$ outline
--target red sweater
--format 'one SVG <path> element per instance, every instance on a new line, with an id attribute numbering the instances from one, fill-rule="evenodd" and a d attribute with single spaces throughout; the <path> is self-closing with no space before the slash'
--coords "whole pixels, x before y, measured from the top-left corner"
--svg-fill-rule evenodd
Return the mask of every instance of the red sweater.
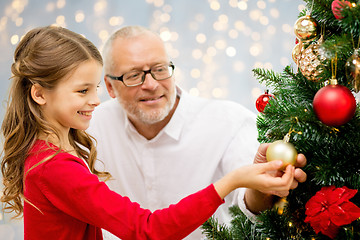
<path id="1" fill-rule="evenodd" d="M 188 235 L 210 217 L 223 202 L 212 185 L 200 191 L 185 198 L 178 203 L 152 213 L 148 210 L 140 208 L 139 204 L 131 202 L 127 197 L 123 197 L 109 189 L 105 183 L 99 181 L 97 176 L 91 173 L 86 164 L 80 159 L 63 151 L 47 161 L 37 166 L 28 172 L 30 168 L 55 152 L 54 150 L 48 149 L 44 141 L 38 140 L 31 150 L 30 155 L 25 162 L 25 180 L 24 193 L 25 197 L 31 204 L 25 201 L 24 206 L 24 232 L 25 240 L 51 239 L 82 240 L 102 239 L 101 227 L 123 239 L 181 239 Z"/>

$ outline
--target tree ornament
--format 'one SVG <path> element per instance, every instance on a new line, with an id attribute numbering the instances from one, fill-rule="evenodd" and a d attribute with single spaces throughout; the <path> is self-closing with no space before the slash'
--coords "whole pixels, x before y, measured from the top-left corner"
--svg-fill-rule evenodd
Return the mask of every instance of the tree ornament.
<path id="1" fill-rule="evenodd" d="M 358 48 L 359 49 L 355 49 L 353 54 L 347 61 L 345 65 L 345 68 L 346 76 L 349 82 L 351 82 L 352 86 L 353 86 L 356 93 L 359 92 L 360 88 L 360 49 Z"/>
<path id="2" fill-rule="evenodd" d="M 301 51 L 300 56 L 298 56 L 298 67 L 303 75 L 309 80 L 312 81 L 318 81 L 318 77 L 322 71 L 318 68 L 321 66 L 321 62 L 325 60 L 325 57 L 322 51 L 321 47 L 322 41 L 323 43 L 323 38 L 321 37 L 317 43 L 313 43 L 311 44 L 305 49 Z"/>
<path id="3" fill-rule="evenodd" d="M 311 15 L 305 15 L 307 16 L 300 17 L 295 23 L 294 28 L 294 32 L 297 37 L 302 41 L 305 42 L 313 40 L 318 36 L 319 32 L 318 24 L 315 19 L 310 16 Z"/>
<path id="4" fill-rule="evenodd" d="M 259 112 L 263 112 L 270 99 L 270 98 L 274 98 L 274 96 L 273 95 L 268 93 L 268 90 L 266 90 L 264 94 L 262 94 L 257 98 L 256 103 L 256 107 Z"/>
<path id="5" fill-rule="evenodd" d="M 292 143 L 289 142 L 290 137 L 290 133 L 287 133 L 284 138 L 283 140 L 278 140 L 272 143 L 271 143 L 266 152 L 266 157 L 267 161 L 281 160 L 284 164 L 281 170 L 285 169 L 287 165 L 294 165 L 296 162 L 297 155 L 297 151 Z"/>
<path id="6" fill-rule="evenodd" d="M 298 65 L 299 65 L 299 61 L 301 56 L 302 51 L 304 50 L 302 42 L 298 42 L 300 43 L 297 43 L 294 47 L 292 51 L 292 58 L 294 62 Z"/>
<path id="7" fill-rule="evenodd" d="M 315 95 L 313 101 L 313 108 L 316 115 L 320 121 L 326 125 L 331 126 L 338 126 L 342 125 L 346 123 L 354 116 L 356 108 L 356 102 L 355 98 L 351 92 L 347 87 L 337 84 L 337 79 L 333 78 L 328 85 L 320 89 Z"/>
<path id="8" fill-rule="evenodd" d="M 360 217 L 360 208 L 353 203 L 348 200 L 356 195 L 357 190 L 347 188 L 346 186 L 339 188 L 334 187 L 336 186 L 325 186 L 319 191 L 307 202 L 305 206 L 306 210 L 305 214 L 307 215 L 304 221 L 310 224 L 316 233 L 322 232 L 321 233 L 333 239 L 337 236 L 340 226 L 347 225 L 354 221 Z"/>
<path id="9" fill-rule="evenodd" d="M 347 6 L 351 7 L 351 3 L 348 1 L 346 1 L 334 0 L 331 5 L 331 8 L 334 15 L 336 19 L 343 19 L 343 17 L 341 13 L 346 6 Z"/>

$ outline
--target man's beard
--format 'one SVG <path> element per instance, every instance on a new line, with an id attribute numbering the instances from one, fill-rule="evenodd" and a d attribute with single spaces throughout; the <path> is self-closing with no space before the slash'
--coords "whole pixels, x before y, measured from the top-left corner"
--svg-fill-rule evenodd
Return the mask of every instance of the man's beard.
<path id="1" fill-rule="evenodd" d="M 176 92 L 175 88 L 174 88 L 167 103 L 164 108 L 153 110 L 145 111 L 142 109 L 137 107 L 137 104 L 134 103 L 130 104 L 129 103 L 124 101 L 120 98 L 120 103 L 127 113 L 128 117 L 132 119 L 137 119 L 135 120 L 140 121 L 145 124 L 150 125 L 159 122 L 163 120 L 167 117 L 174 106 L 176 99 Z"/>

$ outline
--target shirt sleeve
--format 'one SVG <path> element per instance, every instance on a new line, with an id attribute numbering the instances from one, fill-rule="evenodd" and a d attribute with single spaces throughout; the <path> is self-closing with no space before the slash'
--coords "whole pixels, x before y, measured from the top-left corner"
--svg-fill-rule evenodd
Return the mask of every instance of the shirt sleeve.
<path id="1" fill-rule="evenodd" d="M 212 184 L 206 188 L 183 199 L 178 203 L 161 210 L 157 210 L 152 213 L 150 210 L 143 209 L 136 203 L 130 201 L 128 197 L 123 197 L 109 189 L 105 183 L 99 181 L 97 176 L 90 173 L 88 169 L 76 159 L 68 157 L 61 157 L 62 154 L 59 154 L 51 160 L 41 165 L 42 169 L 40 179 L 38 183 L 44 194 L 54 206 L 73 217 L 82 221 L 105 229 L 124 240 L 129 239 L 181 239 L 193 231 L 209 218 L 224 201 L 220 198 Z"/>

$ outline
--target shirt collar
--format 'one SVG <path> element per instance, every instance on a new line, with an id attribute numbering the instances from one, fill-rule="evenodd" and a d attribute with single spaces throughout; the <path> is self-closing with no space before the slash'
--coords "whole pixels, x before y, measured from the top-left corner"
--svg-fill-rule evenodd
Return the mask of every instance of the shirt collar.
<path id="1" fill-rule="evenodd" d="M 186 96 L 185 98 L 186 93 L 181 88 L 177 87 L 176 88 L 176 93 L 178 98 L 179 96 L 179 102 L 175 111 L 171 119 L 167 125 L 161 130 L 157 136 L 150 140 L 148 141 L 151 142 L 158 140 L 164 133 L 175 140 L 179 140 L 184 124 L 184 118 L 186 106 Z M 125 130 L 129 132 L 134 133 L 138 135 L 142 138 L 145 139 L 144 137 L 139 134 L 133 125 L 129 120 L 126 114 L 124 110 L 122 110 L 125 114 L 122 116 L 124 116 Z"/>

